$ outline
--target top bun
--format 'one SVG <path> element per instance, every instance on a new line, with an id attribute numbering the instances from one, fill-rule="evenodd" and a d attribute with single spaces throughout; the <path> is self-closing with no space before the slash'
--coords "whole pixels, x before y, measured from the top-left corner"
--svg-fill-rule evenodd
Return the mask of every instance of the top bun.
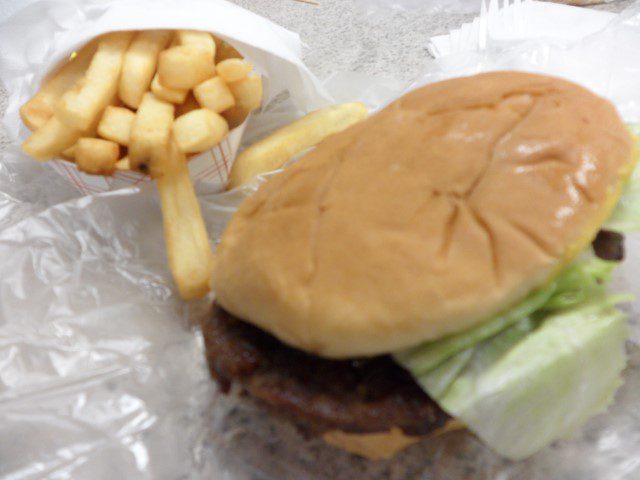
<path id="1" fill-rule="evenodd" d="M 213 280 L 217 300 L 225 309 L 296 347 L 325 357 L 342 358 L 388 353 L 467 329 L 508 307 L 548 281 L 589 244 L 612 211 L 633 165 L 632 139 L 612 104 L 578 85 L 553 77 L 513 72 L 494 72 L 431 84 L 407 94 L 367 120 L 325 140 L 301 160 L 264 184 L 255 195 L 245 201 L 231 220 L 219 245 Z"/>

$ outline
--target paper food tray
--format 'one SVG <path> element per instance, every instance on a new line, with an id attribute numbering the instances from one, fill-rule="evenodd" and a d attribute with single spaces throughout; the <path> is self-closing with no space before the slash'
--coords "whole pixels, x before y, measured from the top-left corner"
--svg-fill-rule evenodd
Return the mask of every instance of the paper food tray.
<path id="1" fill-rule="evenodd" d="M 10 93 L 9 104 L 3 121 L 11 137 L 22 141 L 29 135 L 19 116 L 19 107 L 36 92 L 43 78 L 71 53 L 98 35 L 111 31 L 157 29 L 192 29 L 210 31 L 235 46 L 263 77 L 264 87 L 263 107 L 267 105 L 279 92 L 288 91 L 293 102 L 302 110 L 308 111 L 326 105 L 329 100 L 318 81 L 301 61 L 301 42 L 297 35 L 259 16 L 223 0 L 192 0 L 184 2 L 173 0 L 143 1 L 91 1 L 44 1 L 33 3 L 7 21 L 0 32 L 0 78 Z M 226 184 L 229 171 L 242 140 L 246 122 L 233 130 L 218 146 L 189 160 L 189 169 L 198 192 L 220 192 Z M 88 175 L 78 170 L 74 163 L 62 160 L 51 162 L 51 166 L 83 194 L 93 194 L 148 182 L 150 177 L 135 172 L 118 172 L 111 177 Z M 28 34 L 24 33 L 23 25 L 30 25 Z"/>

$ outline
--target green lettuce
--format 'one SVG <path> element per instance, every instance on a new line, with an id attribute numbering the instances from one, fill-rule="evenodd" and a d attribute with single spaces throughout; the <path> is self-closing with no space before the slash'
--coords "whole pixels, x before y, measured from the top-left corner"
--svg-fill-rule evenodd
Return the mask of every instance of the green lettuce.
<path id="1" fill-rule="evenodd" d="M 606 293 L 606 283 L 617 263 L 599 259 L 592 254 L 587 254 L 574 262 L 555 280 L 546 286 L 534 292 L 512 309 L 466 331 L 435 341 L 424 343 L 417 347 L 394 354 L 396 360 L 416 375 L 421 375 L 430 371 L 451 357 L 495 335 L 508 327 L 539 310 L 565 308 L 575 305 L 594 295 Z"/>
<path id="2" fill-rule="evenodd" d="M 610 218 L 603 227 L 605 229 L 625 233 L 631 233 L 640 232 L 640 168 L 635 168 L 629 179 L 622 196 Z"/>
<path id="3" fill-rule="evenodd" d="M 408 370 L 431 397 L 448 413 L 461 420 L 490 446 L 503 456 L 514 459 L 524 458 L 553 441 L 566 435 L 609 403 L 620 382 L 620 376 L 625 364 L 624 345 L 627 334 L 623 315 L 614 304 L 628 298 L 608 295 L 606 287 L 616 262 L 601 261 L 590 252 L 574 262 L 553 282 L 532 294 L 514 308 L 469 331 L 396 354 L 395 359 Z"/>
<path id="4" fill-rule="evenodd" d="M 631 233 L 640 232 L 640 169 L 636 166 L 629 179 L 622 196 L 610 218 L 602 228 L 623 233 Z M 640 125 L 630 125 L 629 128 L 636 137 L 640 139 Z M 640 155 L 640 144 L 637 148 L 636 153 Z"/>
<path id="5" fill-rule="evenodd" d="M 498 453 L 510 459 L 522 459 L 534 453 L 550 443 L 570 433 L 592 416 L 604 410 L 611 401 L 621 382 L 621 373 L 626 363 L 624 346 L 627 333 L 624 314 L 612 306 L 612 299 L 602 297 L 577 308 L 557 312 L 540 321 L 526 318 L 487 341 L 475 347 L 470 359 L 445 391 L 438 394 L 436 399 L 443 409 L 462 421 Z M 418 379 L 426 388 L 436 379 L 427 377 Z"/>

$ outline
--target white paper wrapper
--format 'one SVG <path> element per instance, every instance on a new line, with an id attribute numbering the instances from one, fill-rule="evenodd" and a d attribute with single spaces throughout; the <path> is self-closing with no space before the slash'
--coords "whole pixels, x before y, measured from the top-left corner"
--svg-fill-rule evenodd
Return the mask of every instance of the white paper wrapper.
<path id="1" fill-rule="evenodd" d="M 81 198 L 70 184 L 44 165 L 27 161 L 13 148 L 0 161 L 0 478 L 23 479 L 51 478 L 96 479 L 107 478 L 261 480 L 445 479 L 460 480 L 637 480 L 640 476 L 640 371 L 638 301 L 630 305 L 632 326 L 631 357 L 624 384 L 608 414 L 597 416 L 571 438 L 555 444 L 524 462 L 504 462 L 467 431 L 455 432 L 415 445 L 388 462 L 366 462 L 302 437 L 292 427 L 243 402 L 219 396 L 208 376 L 197 322 L 208 309 L 207 302 L 185 305 L 176 297 L 166 265 L 159 208 L 153 189 L 143 186 Z M 640 89 L 636 88 L 640 62 L 636 46 L 640 44 L 640 5 L 635 6 L 605 31 L 570 48 L 547 43 L 502 45 L 473 53 L 461 53 L 430 64 L 420 82 L 496 68 L 514 68 L 555 73 L 581 81 L 614 100 L 629 121 L 640 119 Z M 241 191 L 199 196 L 214 243 L 238 204 L 254 186 Z M 627 241 L 627 259 L 617 277 L 614 289 L 640 294 L 640 239 L 635 237 Z M 296 116 L 296 105 L 282 104 L 257 116 L 250 127 L 256 133 Z M 371 85 L 360 93 L 375 107 L 387 95 L 390 85 Z M 335 76 L 326 84 L 342 90 L 344 83 Z M 343 78 L 351 85 L 360 78 L 349 76 Z"/>
<path id="2" fill-rule="evenodd" d="M 11 95 L 4 121 L 10 136 L 23 141 L 29 134 L 19 118 L 19 107 L 36 92 L 43 78 L 71 53 L 96 36 L 110 31 L 156 29 L 192 29 L 209 31 L 232 44 L 253 64 L 264 80 L 264 106 L 278 94 L 286 90 L 300 110 L 311 110 L 327 104 L 328 98 L 320 85 L 301 60 L 301 43 L 298 35 L 248 11 L 222 0 L 180 0 L 95 1 L 58 1 L 37 1 L 9 19 L 0 30 L 0 79 L 7 87 Z M 244 124 L 235 129 L 215 148 L 189 160 L 189 170 L 199 192 L 216 192 L 223 189 L 245 129 Z M 50 163 L 53 168 L 84 194 L 93 194 L 148 182 L 151 178 L 134 172 L 117 172 L 113 177 L 91 176 L 77 170 L 74 163 L 61 160 Z"/>

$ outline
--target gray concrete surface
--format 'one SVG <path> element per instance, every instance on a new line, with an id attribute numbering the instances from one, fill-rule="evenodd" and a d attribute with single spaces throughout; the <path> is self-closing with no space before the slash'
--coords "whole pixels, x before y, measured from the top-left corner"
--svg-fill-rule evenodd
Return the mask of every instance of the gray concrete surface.
<path id="1" fill-rule="evenodd" d="M 350 70 L 376 75 L 390 76 L 404 80 L 411 80 L 421 71 L 424 63 L 430 58 L 425 46 L 431 36 L 445 33 L 474 17 L 474 15 L 446 14 L 434 14 L 421 10 L 410 12 L 395 12 L 391 10 L 374 18 L 363 16 L 362 10 L 353 5 L 367 1 L 358 2 L 351 0 L 317 0 L 317 6 L 294 0 L 233 0 L 238 4 L 268 18 L 300 34 L 302 38 L 312 49 L 305 55 L 305 63 L 321 78 L 335 70 Z M 633 0 L 620 0 L 615 2 L 598 6 L 594 8 L 618 12 L 630 4 Z"/>
<path id="2" fill-rule="evenodd" d="M 390 10 L 384 14 L 373 17 L 365 15 L 356 0 L 317 0 L 317 5 L 298 0 L 232 0 L 238 4 L 268 18 L 289 29 L 298 32 L 309 47 L 305 54 L 305 62 L 318 77 L 323 78 L 335 71 L 352 71 L 410 81 L 420 72 L 424 64 L 430 58 L 425 46 L 429 37 L 444 33 L 470 19 L 473 15 L 439 13 L 435 14 L 420 10 L 412 12 L 395 12 Z M 20 4 L 21 0 L 0 0 L 0 21 Z M 633 0 L 617 0 L 617 1 L 591 8 L 619 11 L 631 4 Z M 6 104 L 6 92 L 0 88 L 0 116 L 4 111 Z M 0 127 L 0 156 L 7 142 L 6 136 Z"/>

